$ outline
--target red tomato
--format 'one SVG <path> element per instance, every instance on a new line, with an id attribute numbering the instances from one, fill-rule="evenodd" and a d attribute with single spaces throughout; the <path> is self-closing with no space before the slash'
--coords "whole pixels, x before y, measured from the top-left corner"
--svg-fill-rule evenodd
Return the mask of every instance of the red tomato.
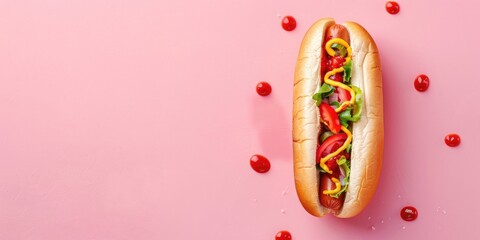
<path id="1" fill-rule="evenodd" d="M 336 159 L 335 159 L 337 156 L 333 158 L 325 162 L 325 163 L 330 170 L 334 172 L 335 172 L 340 169 L 338 169 L 338 164 L 336 163 Z"/>
<path id="2" fill-rule="evenodd" d="M 327 70 L 330 71 L 336 68 L 338 68 L 342 67 L 344 62 L 344 58 L 340 56 L 336 56 L 329 58 L 326 64 L 327 66 Z"/>
<path id="3" fill-rule="evenodd" d="M 322 122 L 326 124 L 329 129 L 334 133 L 338 133 L 341 129 L 340 121 L 338 115 L 335 111 L 328 103 L 322 102 L 319 107 L 320 109 L 320 113 L 322 121 Z"/>
<path id="4" fill-rule="evenodd" d="M 322 144 L 317 147 L 316 158 L 317 165 L 320 161 L 320 158 L 325 156 L 330 153 L 336 150 L 342 145 L 348 137 L 347 134 L 343 133 L 339 133 L 331 136 L 326 139 Z M 335 150 L 331 150 L 334 149 L 336 149 Z"/>
<path id="5" fill-rule="evenodd" d="M 325 163 L 328 168 L 328 169 L 332 171 L 331 177 L 334 177 L 338 179 L 340 175 L 340 169 L 338 163 L 337 165 L 337 160 L 341 158 L 341 157 L 346 155 L 344 151 L 341 153 L 325 162 Z M 336 149 L 332 151 L 330 152 L 332 152 L 336 150 Z M 338 147 L 337 148 L 338 150 Z"/>
<path id="6" fill-rule="evenodd" d="M 334 68 L 338 68 L 342 67 L 345 60 L 342 56 L 335 56 L 331 58 L 332 62 L 332 67 Z"/>
<path id="7" fill-rule="evenodd" d="M 342 88 L 338 87 L 339 88 L 335 88 L 337 89 L 334 91 L 338 93 L 339 101 L 339 102 L 343 102 L 348 101 L 351 99 L 351 95 L 350 92 Z"/>
<path id="8" fill-rule="evenodd" d="M 323 151 L 322 156 L 323 157 L 331 153 L 336 151 L 336 150 L 342 146 L 343 142 L 338 141 L 340 142 L 336 142 L 326 147 L 327 148 Z"/>
<path id="9" fill-rule="evenodd" d="M 335 73 L 337 74 L 330 76 L 330 78 L 328 79 L 330 79 L 337 82 L 343 82 L 343 72 L 339 73 Z"/>

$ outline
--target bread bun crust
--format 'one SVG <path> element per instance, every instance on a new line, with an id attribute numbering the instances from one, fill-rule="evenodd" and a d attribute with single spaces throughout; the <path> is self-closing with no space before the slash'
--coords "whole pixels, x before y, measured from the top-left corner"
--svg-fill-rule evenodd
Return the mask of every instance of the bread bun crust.
<path id="1" fill-rule="evenodd" d="M 324 18 L 315 22 L 305 35 L 301 45 L 297 61 L 294 78 L 293 121 L 292 135 L 293 139 L 295 185 L 299 199 L 306 211 L 315 216 L 321 217 L 330 212 L 341 218 L 347 218 L 355 216 L 365 208 L 373 196 L 379 180 L 383 154 L 383 140 L 384 136 L 382 80 L 380 59 L 377 47 L 374 41 L 365 29 L 355 22 L 347 22 L 343 24 L 349 32 L 352 51 L 352 85 L 358 86 L 362 90 L 364 103 L 360 120 L 354 123 L 352 132 L 353 136 L 351 155 L 351 172 L 349 186 L 346 193 L 344 205 L 341 210 L 335 212 L 320 205 L 318 192 L 319 186 L 319 176 L 316 167 L 316 152 L 318 137 L 320 133 L 320 114 L 315 101 L 311 98 L 318 90 L 320 83 L 320 62 L 326 29 L 336 22 L 330 18 Z"/>

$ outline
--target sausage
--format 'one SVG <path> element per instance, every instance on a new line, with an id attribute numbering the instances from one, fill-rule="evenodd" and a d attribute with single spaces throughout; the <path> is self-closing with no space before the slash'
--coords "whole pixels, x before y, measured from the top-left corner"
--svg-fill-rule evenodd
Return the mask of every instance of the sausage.
<path id="1" fill-rule="evenodd" d="M 350 39 L 348 31 L 343 25 L 339 24 L 333 24 L 333 25 L 329 27 L 326 31 L 324 43 L 321 45 L 323 46 L 322 50 L 321 69 L 320 73 L 321 77 L 322 80 L 324 76 L 325 75 L 327 66 L 327 62 L 329 58 L 325 50 L 325 43 L 331 39 L 334 38 L 340 38 L 344 40 L 348 43 L 350 42 Z M 337 73 L 331 77 L 331 79 L 337 81 L 341 82 L 343 79 L 343 73 Z"/>
<path id="2" fill-rule="evenodd" d="M 339 210 L 342 208 L 345 196 L 345 193 L 343 193 L 337 198 L 332 197 L 328 195 L 323 194 L 323 190 L 330 190 L 335 189 L 335 183 L 331 181 L 328 175 L 329 174 L 321 173 L 320 179 L 319 198 L 321 205 L 327 208 L 334 210 Z"/>
<path id="3" fill-rule="evenodd" d="M 338 177 L 338 173 L 334 173 L 335 176 L 326 173 L 322 173 L 320 177 L 319 198 L 321 205 L 327 208 L 334 210 L 339 210 L 342 208 L 345 196 L 345 193 L 343 193 L 337 198 L 332 197 L 323 193 L 324 190 L 331 190 L 336 188 L 335 183 L 329 178 L 334 177 Z M 348 43 L 350 42 L 350 39 L 348 31 L 343 25 L 338 24 L 334 24 L 327 29 L 325 34 L 325 39 L 323 45 L 324 47 L 326 42 L 333 38 L 340 38 L 344 40 Z M 321 66 L 325 66 L 324 61 L 328 61 L 331 57 L 326 54 L 325 50 L 323 50 L 322 62 Z M 340 73 L 338 77 L 343 80 L 343 73 Z M 322 70 L 322 74 L 326 73 Z M 321 78 L 323 79 L 324 74 Z"/>
<path id="4" fill-rule="evenodd" d="M 348 43 L 350 42 L 350 39 L 348 31 L 343 25 L 339 24 L 335 24 L 331 26 L 326 30 L 325 40 L 324 44 L 328 41 L 333 38 L 340 38 L 344 40 Z"/>

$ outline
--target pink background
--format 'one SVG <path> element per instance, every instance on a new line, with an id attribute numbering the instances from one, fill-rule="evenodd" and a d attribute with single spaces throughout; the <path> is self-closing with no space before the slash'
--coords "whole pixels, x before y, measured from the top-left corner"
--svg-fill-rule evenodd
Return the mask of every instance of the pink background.
<path id="1" fill-rule="evenodd" d="M 475 175 L 478 171 L 479 112 L 476 107 L 480 83 L 477 78 L 480 35 L 476 31 L 480 20 L 477 1 L 400 1 L 401 13 L 390 16 L 385 10 L 385 1 L 332 0 L 300 1 L 207 0 L 203 1 L 65 0 L 0 1 L 0 239 L 126 239 L 273 239 L 276 232 L 283 229 L 289 230 L 295 239 L 476 239 L 480 234 L 480 228 L 471 226 L 477 223 L 479 192 Z M 340 22 L 351 20 L 361 23 L 375 39 L 381 52 L 383 66 L 385 105 L 385 152 L 382 176 L 376 195 L 366 210 L 354 219 L 315 218 L 307 214 L 300 205 L 294 190 L 291 141 L 292 82 L 297 53 L 304 33 L 316 19 L 328 16 L 334 17 Z M 257 174 L 249 167 L 249 157 L 257 153 L 267 156 L 273 165 L 267 174 Z M 430 75 L 431 88 L 423 94 L 413 90 L 413 80 L 420 72 Z M 405 222 L 399 218 L 399 210 L 406 205 L 416 206 L 420 215 L 415 222 Z M 280 26 L 281 16 L 294 15 L 299 25 L 293 32 L 286 32 Z M 274 92 L 268 97 L 257 96 L 254 85 L 261 81 L 270 81 Z M 459 133 L 463 140 L 459 148 L 448 148 L 443 141 L 444 136 L 451 132 Z"/>

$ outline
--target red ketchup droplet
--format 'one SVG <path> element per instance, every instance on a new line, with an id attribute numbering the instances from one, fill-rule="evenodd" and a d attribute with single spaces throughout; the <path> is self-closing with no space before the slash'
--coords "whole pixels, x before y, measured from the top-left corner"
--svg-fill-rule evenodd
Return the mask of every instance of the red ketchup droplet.
<path id="1" fill-rule="evenodd" d="M 250 164 L 253 170 L 254 170 L 259 173 L 263 173 L 268 172 L 271 166 L 269 160 L 265 157 L 261 155 L 257 154 L 255 155 L 253 155 L 250 159 Z"/>
<path id="2" fill-rule="evenodd" d="M 275 240 L 291 240 L 292 238 L 291 234 L 287 231 L 283 230 L 283 231 L 278 232 L 275 237 Z"/>
<path id="3" fill-rule="evenodd" d="M 261 82 L 257 84 L 256 89 L 257 93 L 262 96 L 267 96 L 271 93 L 272 89 L 271 85 L 269 83 L 265 82 Z"/>
<path id="4" fill-rule="evenodd" d="M 296 19 L 291 16 L 285 16 L 282 20 L 282 28 L 287 31 L 291 31 L 295 29 L 297 24 L 296 23 Z"/>
<path id="5" fill-rule="evenodd" d="M 417 91 L 422 92 L 426 91 L 428 89 L 429 85 L 429 80 L 428 76 L 424 75 L 425 74 L 421 74 L 417 76 L 414 82 L 414 85 Z"/>
<path id="6" fill-rule="evenodd" d="M 461 140 L 459 135 L 457 134 L 449 134 L 445 136 L 445 142 L 448 146 L 453 147 L 455 147 L 459 145 Z"/>
<path id="7" fill-rule="evenodd" d="M 400 11 L 400 7 L 398 3 L 393 1 L 388 1 L 385 6 L 388 13 L 392 14 L 396 14 Z"/>
<path id="8" fill-rule="evenodd" d="M 403 208 L 400 213 L 402 219 L 406 221 L 411 221 L 415 220 L 418 216 L 418 213 L 416 208 L 411 206 L 407 206 Z"/>

